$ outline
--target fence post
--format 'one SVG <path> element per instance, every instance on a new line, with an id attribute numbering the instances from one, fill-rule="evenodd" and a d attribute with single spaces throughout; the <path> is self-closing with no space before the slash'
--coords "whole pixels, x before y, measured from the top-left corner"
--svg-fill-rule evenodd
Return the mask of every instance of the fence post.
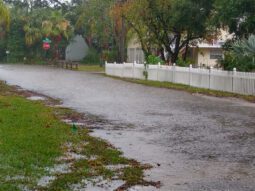
<path id="1" fill-rule="evenodd" d="M 105 73 L 108 74 L 108 72 L 107 67 L 108 69 L 107 64 L 108 64 L 106 60 L 105 63 Z"/>
<path id="2" fill-rule="evenodd" d="M 232 92 L 234 92 L 235 88 L 235 78 L 237 70 L 236 68 L 233 68 L 232 82 Z"/>
<path id="3" fill-rule="evenodd" d="M 189 86 L 191 86 L 192 74 L 191 76 L 192 65 L 190 63 L 189 68 Z"/>
<path id="4" fill-rule="evenodd" d="M 212 71 L 213 67 L 211 66 L 209 70 L 209 89 L 211 89 L 211 79 Z"/>
<path id="5" fill-rule="evenodd" d="M 136 61 L 134 61 L 133 64 L 133 80 L 135 77 L 135 71 Z"/>
<path id="6" fill-rule="evenodd" d="M 118 69 L 117 71 L 116 64 L 118 63 L 114 62 L 114 68 L 113 66 L 114 70 L 114 74 L 115 76 L 119 76 L 118 73 Z"/>
<path id="7" fill-rule="evenodd" d="M 157 81 L 159 81 L 159 73 L 160 65 L 161 65 L 159 61 L 158 63 L 157 72 Z"/>
<path id="8" fill-rule="evenodd" d="M 125 64 L 127 63 L 123 62 L 122 64 L 122 68 L 121 77 L 126 77 L 124 76 L 125 72 Z"/>
<path id="9" fill-rule="evenodd" d="M 172 74 L 173 78 L 172 82 L 175 83 L 175 76 L 176 68 L 176 64 L 174 62 L 173 67 L 173 76 Z"/>

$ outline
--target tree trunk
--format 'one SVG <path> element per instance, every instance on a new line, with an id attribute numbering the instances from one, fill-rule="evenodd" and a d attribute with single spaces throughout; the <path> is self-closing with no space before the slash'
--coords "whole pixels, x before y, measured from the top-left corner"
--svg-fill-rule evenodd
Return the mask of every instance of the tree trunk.
<path id="1" fill-rule="evenodd" d="M 176 34 L 176 39 L 174 52 L 171 58 L 171 61 L 173 64 L 176 63 L 177 59 L 178 61 L 178 57 L 180 49 L 181 34 L 179 33 Z"/>
<path id="2" fill-rule="evenodd" d="M 185 52 L 183 58 L 184 62 L 185 60 L 186 62 L 188 53 L 189 45 L 189 41 L 188 41 L 185 47 Z"/>
<path id="3" fill-rule="evenodd" d="M 125 55 L 126 47 L 125 49 L 126 35 L 126 27 L 124 18 L 122 18 L 122 25 L 120 37 L 120 45 L 119 49 L 120 53 L 120 61 L 121 63 L 125 62 L 125 57 L 126 53 Z"/>
<path id="4" fill-rule="evenodd" d="M 160 51 L 161 58 L 163 61 L 167 61 L 165 57 L 164 50 L 163 46 L 162 48 L 161 46 Z"/>

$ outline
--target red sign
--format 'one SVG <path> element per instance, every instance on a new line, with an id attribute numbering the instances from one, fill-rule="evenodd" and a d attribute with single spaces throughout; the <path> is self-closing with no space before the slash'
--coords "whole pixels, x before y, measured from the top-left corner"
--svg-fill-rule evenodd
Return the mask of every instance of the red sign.
<path id="1" fill-rule="evenodd" d="M 48 43 L 43 43 L 43 49 L 46 50 L 50 49 L 50 44 Z"/>

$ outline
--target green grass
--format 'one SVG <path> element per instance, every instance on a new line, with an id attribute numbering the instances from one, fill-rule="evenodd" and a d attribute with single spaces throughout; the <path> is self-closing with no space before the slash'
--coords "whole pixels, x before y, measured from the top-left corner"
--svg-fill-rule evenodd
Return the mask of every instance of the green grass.
<path id="1" fill-rule="evenodd" d="M 192 87 L 187 85 L 179 84 L 168 82 L 162 82 L 156 81 L 144 80 L 125 78 L 121 78 L 117 77 L 109 76 L 110 77 L 117 79 L 139 84 L 149 86 L 160 88 L 161 88 L 173 89 L 187 92 L 194 94 L 200 94 L 217 97 L 230 97 L 242 99 L 251 102 L 255 103 L 255 96 L 251 95 L 244 95 L 233 93 L 221 91 L 207 89 L 201 88 Z"/>
<path id="2" fill-rule="evenodd" d="M 123 180 L 127 181 L 126 182 L 126 184 L 130 185 L 134 185 L 139 184 L 144 181 L 143 180 L 142 178 L 143 176 L 143 169 L 138 167 L 128 167 L 124 169 L 123 177 Z"/>
<path id="3" fill-rule="evenodd" d="M 90 130 L 83 128 L 78 128 L 78 132 L 73 132 L 71 126 L 59 121 L 65 117 L 72 118 L 80 118 L 82 115 L 67 108 L 57 108 L 45 106 L 43 102 L 37 101 L 30 101 L 20 95 L 15 89 L 0 82 L 0 191 L 13 191 L 20 190 L 20 186 L 25 186 L 33 190 L 52 191 L 70 190 L 69 185 L 78 183 L 84 179 L 90 179 L 94 177 L 101 176 L 107 179 L 111 179 L 116 176 L 127 182 L 125 188 L 138 184 L 153 184 L 143 180 L 143 170 L 148 168 L 148 166 L 141 166 L 138 162 L 123 157 L 122 152 L 116 149 L 103 140 L 90 136 Z M 71 143 L 73 152 L 87 156 L 87 159 L 81 159 L 73 162 L 71 172 L 64 174 L 58 174 L 53 182 L 47 187 L 38 187 L 37 182 L 40 177 L 48 174 L 46 167 L 51 167 L 56 164 L 65 163 L 64 161 L 56 161 L 56 158 L 62 156 L 67 150 L 66 143 Z M 117 165 L 119 164 L 128 165 L 129 168 L 118 169 L 117 171 L 106 168 L 107 165 Z M 24 177 L 19 179 L 18 177 Z"/>
<path id="4" fill-rule="evenodd" d="M 52 166 L 56 157 L 60 156 L 63 151 L 61 150 L 60 145 L 66 141 L 71 140 L 74 135 L 71 132 L 69 127 L 58 120 L 53 114 L 51 109 L 43 106 L 41 103 L 33 103 L 22 98 L 14 96 L 0 96 L 0 167 L 0 190 L 8 190 L 8 185 L 11 191 L 15 187 L 15 183 L 6 181 L 7 176 L 11 177 L 20 176 L 28 177 L 30 180 L 29 184 L 33 185 L 38 177 L 43 175 L 45 172 L 44 168 L 48 166 Z"/>
<path id="5" fill-rule="evenodd" d="M 102 67 L 99 65 L 88 65 L 80 64 L 79 67 L 79 71 L 94 72 L 104 72 L 104 67 Z"/>

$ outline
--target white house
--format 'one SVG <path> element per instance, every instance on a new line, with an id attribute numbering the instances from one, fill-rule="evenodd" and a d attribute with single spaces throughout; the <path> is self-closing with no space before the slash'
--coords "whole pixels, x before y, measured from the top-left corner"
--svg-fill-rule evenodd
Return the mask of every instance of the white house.
<path id="1" fill-rule="evenodd" d="M 203 41 L 199 43 L 195 46 L 191 46 L 190 49 L 189 54 L 190 58 L 194 61 L 194 64 L 198 67 L 217 67 L 218 63 L 219 60 L 223 58 L 223 50 L 222 46 L 224 45 L 226 41 L 233 38 L 233 35 L 231 35 L 227 32 L 223 30 L 221 30 L 218 39 L 213 40 L 211 43 L 204 41 Z"/>
<path id="2" fill-rule="evenodd" d="M 189 53 L 189 58 L 193 61 L 195 66 L 200 67 L 216 67 L 218 64 L 218 60 L 223 58 L 223 51 L 222 46 L 226 41 L 227 40 L 233 38 L 233 35 L 231 35 L 227 32 L 223 30 L 222 29 L 218 38 L 209 43 L 205 41 L 200 42 L 195 46 L 190 46 Z M 139 42 L 136 38 L 132 38 L 128 44 L 127 50 L 128 54 L 128 62 L 133 62 L 135 61 L 139 63 L 143 63 L 144 61 L 144 56 L 143 52 L 141 48 L 141 44 Z"/>
<path id="3" fill-rule="evenodd" d="M 142 50 L 140 42 L 135 38 L 133 38 L 128 42 L 127 51 L 127 62 L 128 62 L 132 63 L 136 61 L 138 63 L 144 63 L 144 59 L 145 61 L 143 50 Z"/>

